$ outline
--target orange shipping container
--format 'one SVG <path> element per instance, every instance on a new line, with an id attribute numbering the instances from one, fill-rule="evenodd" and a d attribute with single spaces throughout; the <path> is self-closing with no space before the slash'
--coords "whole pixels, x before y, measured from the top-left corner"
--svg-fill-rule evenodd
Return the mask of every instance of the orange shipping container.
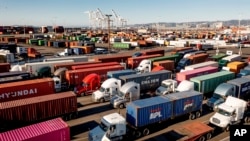
<path id="1" fill-rule="evenodd" d="M 227 68 L 228 67 L 230 71 L 237 73 L 239 73 L 241 69 L 243 69 L 247 64 L 244 62 L 234 61 L 236 62 L 231 62 L 227 64 Z"/>
<path id="2" fill-rule="evenodd" d="M 207 60 L 208 56 L 208 54 L 204 53 L 200 54 L 198 54 L 191 56 L 187 57 L 191 60 L 192 64 L 202 63 L 200 62 L 205 62 Z"/>
<path id="3" fill-rule="evenodd" d="M 165 60 L 163 61 L 153 62 L 153 65 L 154 67 L 161 66 L 166 70 L 168 70 L 173 71 L 175 67 L 175 65 L 174 67 L 175 62 L 171 60 Z"/>

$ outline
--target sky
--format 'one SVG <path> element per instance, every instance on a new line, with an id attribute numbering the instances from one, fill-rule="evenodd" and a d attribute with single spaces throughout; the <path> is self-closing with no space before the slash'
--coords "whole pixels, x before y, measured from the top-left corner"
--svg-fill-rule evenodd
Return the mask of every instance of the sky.
<path id="1" fill-rule="evenodd" d="M 0 0 L 0 25 L 33 25 L 37 26 L 48 25 L 78 26 L 88 26 L 92 23 L 89 19 L 89 15 L 85 11 L 95 11 L 99 8 L 103 14 L 112 14 L 111 20 L 115 17 L 112 12 L 112 9 L 122 18 L 127 20 L 127 24 L 139 24 L 163 22 L 182 22 L 205 21 L 220 21 L 236 19 L 250 19 L 250 0 Z"/>

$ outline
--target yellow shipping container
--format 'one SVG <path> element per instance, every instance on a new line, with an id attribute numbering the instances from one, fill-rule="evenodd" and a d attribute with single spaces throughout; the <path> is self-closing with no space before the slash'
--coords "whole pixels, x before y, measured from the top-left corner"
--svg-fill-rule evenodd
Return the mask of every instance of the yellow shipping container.
<path id="1" fill-rule="evenodd" d="M 246 65 L 246 63 L 245 62 L 235 61 L 233 62 L 231 62 L 227 64 L 227 68 L 228 67 L 230 71 L 237 73 L 239 73 L 241 69 L 243 69 Z"/>

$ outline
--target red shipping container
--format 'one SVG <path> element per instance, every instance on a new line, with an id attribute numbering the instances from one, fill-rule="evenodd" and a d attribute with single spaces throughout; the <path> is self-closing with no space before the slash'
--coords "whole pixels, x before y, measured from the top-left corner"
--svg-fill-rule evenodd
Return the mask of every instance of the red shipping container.
<path id="1" fill-rule="evenodd" d="M 66 122 L 65 122 L 60 118 L 57 118 L 50 120 L 31 125 L 16 129 L 1 133 L 0 134 L 0 141 L 70 141 L 70 129 Z"/>
<path id="2" fill-rule="evenodd" d="M 71 66 L 72 70 L 84 69 L 88 68 L 92 68 L 101 67 L 108 66 L 121 65 L 117 62 L 109 62 L 107 63 L 102 63 L 96 64 L 82 65 L 72 66 L 72 68 Z"/>
<path id="3" fill-rule="evenodd" d="M 68 92 L 63 92 L 55 94 L 48 95 L 29 98 L 18 100 L 16 100 L 5 102 L 0 103 L 0 127 L 9 128 L 15 126 L 19 126 L 19 124 L 24 124 L 33 123 L 37 121 L 45 120 L 50 119 L 56 117 L 61 117 L 63 116 L 71 118 L 74 114 L 77 114 L 77 98 L 75 94 L 71 91 L 66 91 Z M 13 126 L 13 121 L 15 123 Z"/>
<path id="4" fill-rule="evenodd" d="M 165 55 L 165 50 L 163 49 L 151 49 L 149 50 L 143 51 L 142 53 L 146 55 L 160 54 L 163 56 Z"/>
<path id="5" fill-rule="evenodd" d="M 0 63 L 0 73 L 3 72 L 9 72 L 9 71 L 11 68 L 10 63 Z"/>
<path id="6" fill-rule="evenodd" d="M 83 69 L 77 70 L 70 70 L 66 71 L 66 79 L 70 86 L 75 86 L 81 84 L 81 83 L 85 76 L 86 76 L 94 72 L 95 73 L 99 75 L 100 75 L 101 79 L 102 82 L 107 79 L 107 72 L 110 71 L 124 70 L 124 67 L 120 65 L 117 65 L 113 66 L 109 66 L 94 68 Z"/>
<path id="7" fill-rule="evenodd" d="M 95 58 L 95 61 L 100 61 L 104 63 L 107 62 L 120 62 L 118 63 L 123 62 L 125 62 L 127 65 L 127 61 L 129 57 L 130 59 L 131 55 L 126 54 L 124 55 L 118 55 L 114 56 L 114 55 L 99 57 Z"/>
<path id="8" fill-rule="evenodd" d="M 161 61 L 153 62 L 153 65 L 154 67 L 161 66 L 166 70 L 168 70 L 173 71 L 175 67 L 175 62 L 171 60 L 163 60 L 165 61 Z"/>
<path id="9" fill-rule="evenodd" d="M 194 70 L 190 70 L 182 72 L 177 73 L 176 76 L 176 81 L 179 83 L 184 80 L 190 80 L 190 78 L 203 75 L 208 74 L 209 74 L 213 73 L 218 72 L 218 68 L 216 67 L 209 66 L 207 67 L 199 68 Z"/>
<path id="10" fill-rule="evenodd" d="M 81 65 L 96 64 L 98 64 L 102 62 L 100 61 L 91 61 L 89 62 L 70 62 L 63 64 L 62 63 L 56 64 L 54 66 L 54 70 L 56 70 L 60 68 L 67 68 L 68 70 L 72 70 L 71 69 L 72 66 Z"/>
<path id="11" fill-rule="evenodd" d="M 4 102 L 8 101 L 21 99 L 39 96 L 44 95 L 52 94 L 56 92 L 55 91 L 54 80 L 51 78 L 45 78 L 41 79 L 27 80 L 23 81 L 6 83 L 0 85 L 0 102 Z"/>
<path id="12" fill-rule="evenodd" d="M 135 69 L 137 66 L 138 68 L 138 66 L 142 60 L 152 58 L 159 57 L 163 56 L 160 54 L 156 54 L 152 55 L 145 55 L 137 57 L 132 57 L 128 58 L 128 68 L 133 69 Z"/>

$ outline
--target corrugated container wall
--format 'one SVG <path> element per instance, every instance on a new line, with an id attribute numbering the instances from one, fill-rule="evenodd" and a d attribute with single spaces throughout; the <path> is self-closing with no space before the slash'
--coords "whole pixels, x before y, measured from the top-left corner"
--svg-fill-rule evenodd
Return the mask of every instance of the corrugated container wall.
<path id="1" fill-rule="evenodd" d="M 10 72 L 8 71 L 12 68 L 11 67 L 9 63 L 0 63 L 0 73 L 5 72 Z"/>
<path id="2" fill-rule="evenodd" d="M 107 63 L 103 63 L 95 64 L 81 65 L 71 66 L 72 70 L 76 70 L 89 68 L 93 68 L 100 67 L 108 66 L 121 65 L 117 62 L 109 62 Z"/>
<path id="3" fill-rule="evenodd" d="M 50 78 L 45 78 L 41 79 L 27 80 L 23 81 L 6 83 L 0 85 L 0 102 L 4 102 L 8 101 L 21 99 L 39 96 L 44 95 L 52 94 L 56 92 L 55 91 L 54 80 Z"/>
<path id="4" fill-rule="evenodd" d="M 56 119 L 49 120 L 35 124 L 12 130 L 1 133 L 0 134 L 0 140 L 3 141 L 70 141 L 70 129 L 66 122 L 65 122 L 60 118 L 54 118 Z"/>
<path id="5" fill-rule="evenodd" d="M 54 64 L 54 69 L 56 70 L 60 68 L 64 68 L 62 67 L 69 69 L 67 70 L 71 70 L 72 65 L 73 66 L 82 65 L 94 64 L 101 63 L 100 61 L 93 61 L 89 62 L 73 62 L 62 64 Z"/>

